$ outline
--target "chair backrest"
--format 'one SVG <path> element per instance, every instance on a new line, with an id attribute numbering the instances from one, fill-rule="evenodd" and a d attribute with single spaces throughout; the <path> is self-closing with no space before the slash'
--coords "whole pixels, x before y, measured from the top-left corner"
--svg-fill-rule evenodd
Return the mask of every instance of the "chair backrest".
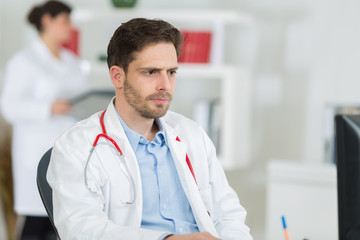
<path id="1" fill-rule="evenodd" d="M 59 239 L 60 239 L 56 228 L 53 221 L 53 209 L 52 194 L 52 190 L 50 186 L 47 181 L 46 176 L 51 156 L 52 148 L 50 148 L 42 157 L 38 165 L 37 172 L 37 185 L 41 198 L 46 210 L 51 223 Z"/>

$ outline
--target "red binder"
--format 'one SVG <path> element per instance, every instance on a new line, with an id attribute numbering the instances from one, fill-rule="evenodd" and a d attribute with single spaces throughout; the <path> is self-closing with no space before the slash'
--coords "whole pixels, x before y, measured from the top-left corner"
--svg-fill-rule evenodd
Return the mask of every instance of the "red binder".
<path id="1" fill-rule="evenodd" d="M 182 53 L 179 58 L 177 62 L 188 63 L 209 63 L 210 59 L 210 52 L 212 33 L 207 31 L 181 31 L 184 36 L 184 43 L 181 48 Z"/>
<path id="2" fill-rule="evenodd" d="M 62 48 L 63 47 L 69 50 L 75 54 L 75 55 L 79 56 L 79 32 L 78 30 L 73 28 L 71 32 L 71 34 L 68 42 L 63 44 L 62 43 Z"/>

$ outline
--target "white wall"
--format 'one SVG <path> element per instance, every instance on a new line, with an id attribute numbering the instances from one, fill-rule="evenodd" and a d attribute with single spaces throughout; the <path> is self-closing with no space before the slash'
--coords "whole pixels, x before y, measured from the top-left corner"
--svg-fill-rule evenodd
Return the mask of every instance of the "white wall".
<path id="1" fill-rule="evenodd" d="M 332 0 L 333 1 L 321 1 L 317 4 L 312 4 L 313 9 L 318 9 L 318 14 L 314 15 L 314 32 L 316 37 L 314 43 L 314 58 L 311 79 L 311 84 L 309 85 L 308 112 L 306 127 L 307 132 L 305 140 L 309 142 L 306 146 L 306 157 L 310 160 L 316 160 L 313 158 L 321 158 L 323 153 L 318 150 L 322 147 L 319 134 L 316 129 L 321 127 L 324 121 L 319 114 L 325 104 L 330 102 L 343 103 L 360 103 L 360 96 L 358 91 L 360 84 L 358 80 L 360 76 L 360 71 L 358 65 L 360 61 L 360 49 L 359 45 L 360 37 L 360 28 L 358 11 L 360 8 L 360 2 L 351 0 L 345 2 Z M 312 143 L 308 141 L 312 138 L 317 139 Z M 326 5 L 328 11 L 321 10 Z M 318 116 L 311 120 L 310 116 Z"/>

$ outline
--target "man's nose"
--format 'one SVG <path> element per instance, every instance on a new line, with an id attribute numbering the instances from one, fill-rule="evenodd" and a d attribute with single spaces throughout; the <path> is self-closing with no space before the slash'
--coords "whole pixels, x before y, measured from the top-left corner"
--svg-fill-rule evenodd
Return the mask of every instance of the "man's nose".
<path id="1" fill-rule="evenodd" d="M 170 90 L 171 87 L 170 76 L 169 77 L 166 71 L 165 73 L 161 73 L 158 80 L 158 91 L 165 91 L 163 92 Z"/>

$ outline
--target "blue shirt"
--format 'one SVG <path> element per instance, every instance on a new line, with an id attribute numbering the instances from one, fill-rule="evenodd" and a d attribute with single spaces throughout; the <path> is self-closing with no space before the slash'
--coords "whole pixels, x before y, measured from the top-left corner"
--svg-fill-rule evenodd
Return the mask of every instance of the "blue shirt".
<path id="1" fill-rule="evenodd" d="M 159 130 L 154 139 L 150 141 L 143 136 L 130 129 L 118 114 L 118 117 L 128 139 L 136 156 L 140 171 L 142 181 L 143 207 L 141 227 L 156 230 L 163 231 L 175 234 L 180 234 L 200 232 L 195 221 L 192 210 L 183 189 L 169 148 L 167 143 L 166 134 L 160 120 L 156 120 Z"/>

